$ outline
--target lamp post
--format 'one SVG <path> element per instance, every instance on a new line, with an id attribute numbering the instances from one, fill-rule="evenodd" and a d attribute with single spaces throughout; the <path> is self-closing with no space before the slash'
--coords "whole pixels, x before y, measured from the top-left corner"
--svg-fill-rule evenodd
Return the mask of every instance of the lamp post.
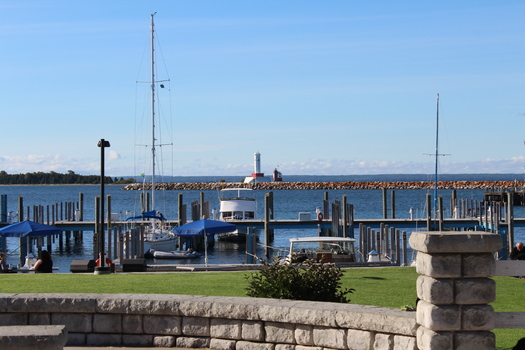
<path id="1" fill-rule="evenodd" d="M 98 142 L 98 146 L 101 150 L 101 164 L 100 187 L 100 206 L 99 204 L 100 211 L 99 215 L 100 221 L 98 229 L 99 237 L 98 243 L 99 245 L 99 256 L 100 266 L 96 266 L 95 269 L 94 274 L 110 274 L 110 267 L 105 265 L 105 238 L 104 225 L 105 221 L 104 208 L 104 202 L 105 192 L 104 194 L 105 176 L 104 172 L 105 166 L 105 154 L 104 150 L 106 147 L 110 147 L 109 141 L 102 139 Z"/>

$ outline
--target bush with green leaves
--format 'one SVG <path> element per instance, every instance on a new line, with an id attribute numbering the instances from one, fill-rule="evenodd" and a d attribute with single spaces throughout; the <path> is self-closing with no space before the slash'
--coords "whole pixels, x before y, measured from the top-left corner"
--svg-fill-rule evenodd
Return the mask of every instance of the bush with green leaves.
<path id="1" fill-rule="evenodd" d="M 300 300 L 321 301 L 347 303 L 351 301 L 346 296 L 353 292 L 353 288 L 341 290 L 341 284 L 340 280 L 344 272 L 338 267 L 332 264 L 321 264 L 317 263 L 312 260 L 307 260 L 302 263 L 284 263 L 279 259 L 271 263 L 264 263 L 264 267 L 260 270 L 246 277 L 248 280 L 247 295 L 251 297 Z"/>

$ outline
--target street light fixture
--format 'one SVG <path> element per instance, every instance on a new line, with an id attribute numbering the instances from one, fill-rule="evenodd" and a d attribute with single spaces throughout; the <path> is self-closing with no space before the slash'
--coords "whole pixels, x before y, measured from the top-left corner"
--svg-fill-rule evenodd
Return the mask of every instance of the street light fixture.
<path id="1" fill-rule="evenodd" d="M 100 187 L 100 206 L 99 204 L 100 211 L 99 215 L 100 221 L 98 229 L 99 238 L 98 242 L 99 246 L 99 256 L 100 266 L 96 266 L 95 269 L 94 274 L 110 274 L 110 267 L 105 265 L 105 259 L 104 255 L 105 249 L 105 236 L 104 225 L 105 221 L 104 208 L 104 202 L 105 192 L 104 194 L 105 176 L 104 172 L 105 166 L 105 154 L 104 149 L 111 146 L 110 145 L 109 141 L 102 139 L 98 142 L 98 146 L 101 150 L 101 164 Z"/>

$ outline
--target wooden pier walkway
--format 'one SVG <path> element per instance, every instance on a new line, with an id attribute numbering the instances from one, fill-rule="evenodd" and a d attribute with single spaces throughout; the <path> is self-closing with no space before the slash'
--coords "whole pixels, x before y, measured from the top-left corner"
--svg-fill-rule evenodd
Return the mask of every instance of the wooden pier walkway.
<path id="1" fill-rule="evenodd" d="M 354 219 L 353 224 L 356 228 L 361 224 L 373 228 L 378 227 L 383 224 L 392 227 L 407 229 L 425 229 L 427 225 L 427 219 L 397 219 L 388 218 L 384 219 Z M 329 218 L 321 221 L 317 220 L 302 221 L 296 220 L 272 220 L 268 221 L 268 229 L 316 229 L 318 228 L 325 229 L 331 228 L 332 222 Z M 65 231 L 95 231 L 95 221 L 56 221 L 53 225 Z M 443 220 L 443 228 L 464 228 L 468 229 L 480 226 L 480 222 L 479 218 L 463 218 L 459 219 L 447 218 Z M 263 219 L 255 220 L 229 221 L 241 229 L 249 228 L 264 229 L 265 222 Z M 514 227 L 525 227 L 525 218 L 514 218 Z M 123 221 L 111 222 L 111 226 L 124 226 L 129 225 L 129 222 Z M 172 226 L 178 226 L 180 222 L 173 220 L 166 223 Z M 135 222 L 136 225 L 142 222 Z M 500 225 L 505 226 L 504 222 Z"/>

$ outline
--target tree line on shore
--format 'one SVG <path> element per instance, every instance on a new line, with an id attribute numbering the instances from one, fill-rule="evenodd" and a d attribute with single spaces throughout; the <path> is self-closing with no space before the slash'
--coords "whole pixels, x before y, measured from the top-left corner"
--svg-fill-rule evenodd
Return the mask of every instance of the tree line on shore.
<path id="1" fill-rule="evenodd" d="M 0 173 L 0 185 L 41 185 L 50 184 L 50 185 L 57 184 L 100 184 L 100 175 L 80 175 L 69 169 L 65 174 L 52 171 L 47 173 L 43 172 L 36 172 L 21 174 L 9 174 L 2 170 Z M 126 184 L 135 182 L 135 179 L 113 178 L 105 175 L 105 184 Z"/>

